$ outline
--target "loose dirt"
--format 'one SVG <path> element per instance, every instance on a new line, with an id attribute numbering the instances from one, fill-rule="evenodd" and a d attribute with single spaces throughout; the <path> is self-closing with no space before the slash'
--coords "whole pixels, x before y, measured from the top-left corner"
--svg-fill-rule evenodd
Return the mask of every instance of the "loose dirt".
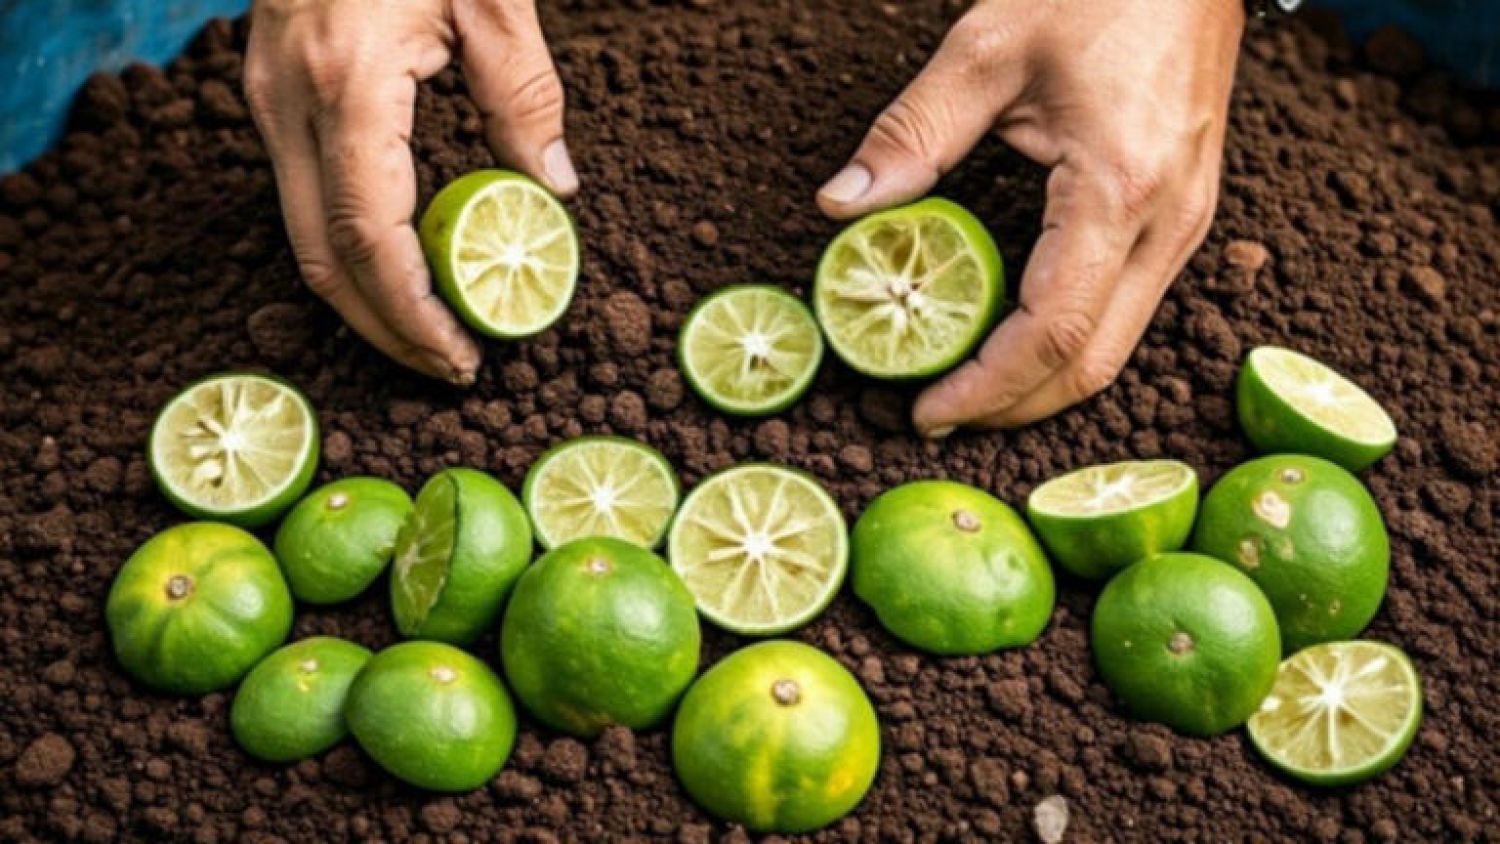
<path id="1" fill-rule="evenodd" d="M 1406 648 L 1424 676 L 1429 716 L 1409 757 L 1394 772 L 1359 788 L 1319 792 L 1274 776 L 1240 735 L 1194 740 L 1123 718 L 1091 664 L 1085 634 L 1094 591 L 1065 581 L 1051 626 L 1035 646 L 981 658 L 933 659 L 902 648 L 847 593 L 800 635 L 857 672 L 880 709 L 885 747 L 879 780 L 859 812 L 814 837 L 820 840 L 1026 839 L 1043 799 L 1066 798 L 1069 841 L 1496 841 L 1500 767 L 1497 438 L 1500 373 L 1500 152 L 1479 145 L 1500 119 L 1410 58 L 1379 76 L 1339 35 L 1316 36 L 1305 22 L 1253 35 L 1243 53 L 1219 219 L 1116 386 L 1081 407 L 1023 431 L 923 443 L 907 432 L 908 395 L 869 383 L 829 361 L 810 397 L 779 419 L 744 423 L 715 416 L 687 391 L 671 360 L 676 327 L 698 296 L 730 282 L 773 282 L 805 294 L 819 251 L 837 227 L 815 214 L 810 192 L 841 164 L 870 119 L 930 53 L 957 3 L 637 3 L 549 3 L 543 11 L 571 98 L 570 135 L 586 188 L 574 203 L 586 252 L 579 299 L 558 328 L 527 344 L 491 344 L 477 386 L 461 393 L 401 372 L 360 342 L 303 289 L 285 241 L 268 162 L 238 95 L 244 25 L 215 24 L 170 68 L 94 78 L 80 98 L 72 132 L 26 172 L 0 180 L 0 814 L 0 839 L 289 840 L 746 840 L 701 815 L 673 782 L 665 734 L 614 730 L 587 744 L 526 726 L 509 767 L 487 788 L 460 797 L 420 794 L 383 775 L 350 744 L 288 768 L 255 764 L 231 743 L 225 694 L 178 700 L 143 693 L 113 664 L 101 622 L 108 582 L 134 545 L 181 518 L 154 490 L 142 456 L 152 412 L 188 379 L 230 366 L 274 370 L 304 387 L 323 415 L 325 479 L 366 472 L 415 487 L 442 465 L 482 466 L 514 486 L 543 448 L 584 432 L 613 431 L 651 441 L 693 482 L 708 471 L 752 458 L 783 461 L 817 474 L 852 516 L 880 490 L 911 478 L 945 476 L 980 485 L 1017 505 L 1040 480 L 1088 462 L 1163 455 L 1189 460 L 1210 481 L 1249 452 L 1232 419 L 1231 383 L 1243 351 L 1263 341 L 1293 345 L 1357 376 L 1391 411 L 1403 434 L 1395 452 L 1366 475 L 1390 524 L 1394 551 L 1391 593 L 1368 635 Z M 991 225 L 1016 278 L 1037 231 L 1043 174 L 990 141 L 940 187 Z M 490 160 L 458 74 L 445 72 L 422 90 L 415 144 L 423 193 Z M 294 635 L 340 634 L 377 648 L 395 639 L 382 585 L 349 607 L 300 610 Z M 722 656 L 738 640 L 710 631 L 705 657 Z"/>

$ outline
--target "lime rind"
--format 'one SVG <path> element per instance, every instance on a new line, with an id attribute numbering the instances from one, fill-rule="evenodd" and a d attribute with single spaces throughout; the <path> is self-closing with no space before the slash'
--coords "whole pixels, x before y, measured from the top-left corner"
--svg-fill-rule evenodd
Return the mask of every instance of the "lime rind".
<path id="1" fill-rule="evenodd" d="M 680 489 L 675 470 L 659 451 L 635 440 L 614 436 L 587 436 L 564 442 L 541 456 L 528 473 L 521 493 L 538 542 L 548 550 L 575 539 L 599 535 L 616 538 L 650 549 L 660 545 L 679 503 Z"/>
<path id="2" fill-rule="evenodd" d="M 823 355 L 824 341 L 816 319 L 804 303 L 788 291 L 769 285 L 735 285 L 720 290 L 699 302 L 683 323 L 678 344 L 679 364 L 689 384 L 710 405 L 723 412 L 739 415 L 765 415 L 780 412 L 795 403 L 810 387 L 817 374 Z"/>
<path id="3" fill-rule="evenodd" d="M 414 509 L 405 522 L 398 537 L 391 581 L 393 610 L 398 627 L 405 636 L 416 635 L 439 599 L 446 585 L 459 528 L 458 481 L 450 476 L 441 474 L 420 489 Z"/>
<path id="4" fill-rule="evenodd" d="M 1352 471 L 1360 471 L 1390 451 L 1398 436 L 1393 420 L 1380 404 L 1362 388 L 1328 366 L 1302 353 L 1272 345 L 1252 349 L 1238 377 L 1237 394 L 1238 415 L 1248 438 L 1263 452 L 1295 452 L 1324 457 Z"/>

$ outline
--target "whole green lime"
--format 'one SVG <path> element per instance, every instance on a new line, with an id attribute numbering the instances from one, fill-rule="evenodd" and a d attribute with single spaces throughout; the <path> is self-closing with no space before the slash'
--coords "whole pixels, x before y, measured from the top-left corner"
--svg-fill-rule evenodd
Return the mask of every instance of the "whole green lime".
<path id="1" fill-rule="evenodd" d="M 347 734 L 343 711 L 349 685 L 372 656 L 367 648 L 335 637 L 313 637 L 282 647 L 254 666 L 237 691 L 230 712 L 231 729 L 238 743 L 252 755 L 271 762 L 287 762 L 316 755 L 332 747 Z"/>
<path id="2" fill-rule="evenodd" d="M 1279 622 L 1284 646 L 1290 653 L 1312 644 L 1354 638 L 1368 625 L 1382 602 L 1387 584 L 1390 552 L 1388 536 L 1377 505 L 1363 485 L 1345 469 L 1321 458 L 1299 455 L 1275 455 L 1251 461 L 1232 469 L 1213 486 L 1203 502 L 1192 548 L 1235 565 L 1257 583 L 1269 599 Z"/>
<path id="3" fill-rule="evenodd" d="M 1255 583 L 1225 563 L 1198 554 L 1166 553 L 1132 564 L 1109 581 L 1099 597 L 1092 619 L 1092 646 L 1101 675 L 1128 710 L 1141 719 L 1163 723 L 1189 735 L 1215 735 L 1240 725 L 1254 713 L 1274 683 L 1281 647 L 1274 613 Z"/>
<path id="4" fill-rule="evenodd" d="M 694 600 L 677 575 L 657 555 L 622 540 L 600 537 L 575 540 L 552 550 L 527 569 L 516 586 L 502 623 L 501 652 L 506 676 L 524 708 L 550 727 L 589 738 L 613 724 L 644 730 L 662 721 L 696 674 L 701 636 Z"/>
<path id="5" fill-rule="evenodd" d="M 391 560 L 399 530 L 412 511 L 412 501 L 403 489 L 391 482 L 373 477 L 350 477 L 324 485 L 303 498 L 284 519 L 275 537 L 275 551 L 295 598 L 311 604 L 330 604 L 351 600 L 370 586 Z"/>
<path id="6" fill-rule="evenodd" d="M 950 481 L 917 481 L 884 492 L 863 513 L 851 534 L 853 592 L 872 607 L 884 627 L 912 646 L 940 654 L 975 654 L 1029 643 L 1039 636 L 1051 615 L 1055 597 L 1054 576 L 1042 550 L 1023 520 L 1007 505 L 981 490 Z"/>
<path id="7" fill-rule="evenodd" d="M 177 525 L 153 536 L 133 553 L 117 574 L 106 602 L 106 617 L 115 653 L 125 671 L 152 688 L 182 694 L 199 694 L 224 688 L 239 680 L 253 665 L 287 638 L 292 622 L 292 599 L 274 558 L 261 542 L 243 529 L 211 521 Z"/>

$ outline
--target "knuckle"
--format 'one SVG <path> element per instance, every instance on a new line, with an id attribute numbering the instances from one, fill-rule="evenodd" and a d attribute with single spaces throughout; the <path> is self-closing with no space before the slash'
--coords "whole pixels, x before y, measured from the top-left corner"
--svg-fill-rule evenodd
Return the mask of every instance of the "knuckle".
<path id="1" fill-rule="evenodd" d="M 870 133 L 872 140 L 905 156 L 934 165 L 937 131 L 937 123 L 928 107 L 907 96 L 903 95 L 890 104 L 880 115 L 872 126 Z"/>
<path id="2" fill-rule="evenodd" d="M 507 101 L 510 119 L 528 122 L 556 121 L 561 119 L 565 103 L 565 90 L 556 72 L 550 66 L 528 77 L 511 91 Z"/>
<path id="3" fill-rule="evenodd" d="M 343 276 L 331 265 L 325 261 L 306 258 L 299 260 L 300 270 L 305 283 L 311 292 L 323 300 L 331 300 L 340 293 L 344 286 Z"/>
<path id="4" fill-rule="evenodd" d="M 348 207 L 335 207 L 331 210 L 327 230 L 330 246 L 350 264 L 360 264 L 370 262 L 378 250 L 382 232 L 369 218 Z"/>
<path id="5" fill-rule="evenodd" d="M 1143 163 L 1138 157 L 1117 168 L 1114 179 L 1113 192 L 1117 211 L 1125 218 L 1135 220 L 1143 218 L 1156 200 L 1163 183 L 1162 170 L 1153 164 Z"/>
<path id="6" fill-rule="evenodd" d="M 1077 365 L 1070 374 L 1069 387 L 1079 400 L 1098 394 L 1112 385 L 1118 376 L 1119 368 L 1110 361 L 1098 356 L 1085 356 L 1079 360 Z"/>
<path id="7" fill-rule="evenodd" d="M 1041 356 L 1044 363 L 1053 368 L 1059 367 L 1072 360 L 1082 352 L 1095 331 L 1095 320 L 1088 314 L 1082 311 L 1066 311 L 1047 319 L 1043 328 Z"/>

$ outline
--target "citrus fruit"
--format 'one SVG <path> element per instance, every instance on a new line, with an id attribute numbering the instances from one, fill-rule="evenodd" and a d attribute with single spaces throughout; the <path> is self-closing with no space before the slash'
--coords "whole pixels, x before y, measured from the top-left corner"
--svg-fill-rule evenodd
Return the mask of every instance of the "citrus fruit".
<path id="1" fill-rule="evenodd" d="M 888 490 L 873 501 L 856 522 L 850 539 L 853 592 L 873 609 L 884 627 L 907 644 L 939 654 L 976 654 L 1029 643 L 1041 633 L 1051 615 L 1055 596 L 1054 578 L 1042 550 L 1021 518 L 1009 506 L 981 490 L 950 481 L 917 481 Z"/>
<path id="2" fill-rule="evenodd" d="M 766 464 L 749 464 L 726 469 L 700 482 L 685 499 L 668 535 L 668 559 L 694 596 L 700 612 L 712 622 L 728 630 L 747 635 L 772 635 L 806 624 L 829 604 L 843 581 L 847 567 L 848 541 L 846 525 L 836 503 L 810 476 L 790 468 Z"/>
<path id="3" fill-rule="evenodd" d="M 1407 656 L 1394 646 L 1371 641 L 1329 642 L 1305 648 L 1281 663 L 1274 687 L 1247 725 L 1251 741 L 1270 764 L 1302 781 L 1325 786 L 1348 785 L 1369 779 L 1393 767 L 1404 755 L 1415 736 L 1422 717 L 1422 695 L 1419 677 Z"/>
<path id="4" fill-rule="evenodd" d="M 278 379 L 250 373 L 225 373 L 204 378 L 179 392 L 159 411 L 150 435 L 148 462 L 162 493 L 182 511 L 194 517 L 224 521 L 244 527 L 256 527 L 272 521 L 294 503 L 309 486 L 318 464 L 319 438 L 316 416 L 306 398 L 294 387 Z"/>
<path id="5" fill-rule="evenodd" d="M 580 266 L 580 250 L 573 222 L 563 205 L 542 186 L 521 174 L 500 170 L 477 170 L 456 179 L 439 191 L 422 216 L 418 232 L 439 292 L 474 330 L 498 338 L 522 338 L 542 332 L 562 315 L 572 299 Z"/>
<path id="6" fill-rule="evenodd" d="M 641 730 L 659 724 L 691 681 L 699 664 L 700 630 L 692 596 L 660 556 L 618 539 L 598 537 L 575 540 L 552 550 L 527 569 L 518 582 L 502 622 L 501 653 L 506 677 L 523 707 L 549 727 L 590 738 L 612 724 Z"/>
<path id="7" fill-rule="evenodd" d="M 398 485 L 382 479 L 367 477 L 350 477 L 324 485 L 303 498 L 282 521 L 275 538 L 275 551 L 294 596 L 307 603 L 328 604 L 346 601 L 363 592 L 390 562 L 400 528 L 413 509 L 411 498 Z"/>
<path id="8" fill-rule="evenodd" d="M 511 492 L 491 476 L 472 469 L 449 468 L 431 477 L 418 493 L 414 510 L 400 530 L 390 584 L 393 611 L 399 631 L 406 636 L 466 645 L 494 623 L 516 579 L 530 560 L 532 541 L 529 523 L 521 506 Z"/>
<path id="9" fill-rule="evenodd" d="M 271 762 L 287 762 L 319 754 L 341 740 L 347 732 L 343 711 L 348 688 L 372 655 L 368 649 L 343 639 L 331 637 L 311 637 L 278 649 L 255 666 L 238 688 L 230 712 L 231 729 L 239 745 L 252 755 Z"/>
<path id="10" fill-rule="evenodd" d="M 1002 261 L 995 244 L 982 223 L 961 206 L 942 198 L 929 198 L 913 204 L 870 214 L 844 229 L 827 248 L 817 269 L 813 300 L 816 314 L 834 351 L 853 369 L 876 378 L 913 379 L 935 375 L 955 366 L 971 352 L 993 322 L 1004 294 Z"/>
<path id="11" fill-rule="evenodd" d="M 484 785 L 502 768 L 513 747 L 517 728 L 514 707 L 499 678 L 486 664 L 458 648 L 438 642 L 417 641 L 398 644 L 377 653 L 357 675 L 348 692 L 344 713 L 350 731 L 367 754 L 393 775 L 413 785 L 436 791 L 467 791 Z"/>
<path id="12" fill-rule="evenodd" d="M 1072 574 L 1089 579 L 1102 578 L 1155 553 L 1179 550 L 1188 540 L 1198 508 L 1199 488 L 1196 472 L 1189 465 L 1173 459 L 1120 462 L 1086 467 L 1047 481 L 1032 492 L 1027 502 L 1028 518 L 1053 558 Z"/>
<path id="13" fill-rule="evenodd" d="M 739 415 L 760 415 L 776 413 L 792 405 L 810 386 L 817 373 L 823 355 L 823 339 L 813 315 L 802 301 L 783 289 L 767 285 L 743 285 L 724 288 L 700 302 L 686 318 L 679 334 L 678 353 L 680 367 L 689 384 L 709 405 L 723 412 Z"/>
<path id="14" fill-rule="evenodd" d="M 661 542 L 680 498 L 675 470 L 657 450 L 639 442 L 621 437 L 589 436 L 568 441 L 544 453 L 532 466 L 527 475 L 522 496 L 539 544 L 549 549 L 578 538 L 593 536 L 615 537 L 650 549 Z"/>
<path id="15" fill-rule="evenodd" d="M 288 636 L 292 621 L 292 600 L 273 555 L 252 535 L 234 526 L 210 522 L 195 522 L 175 526 L 154 535 L 129 557 L 114 579 L 107 599 L 106 616 L 116 656 L 128 673 L 151 688 L 181 694 L 199 694 L 229 687 Z"/>
<path id="16" fill-rule="evenodd" d="M 1281 653 L 1275 617 L 1267 600 L 1253 582 L 1226 563 L 1194 553 L 1164 553 L 1136 562 L 1113 577 L 1101 592 L 1092 617 L 1092 647 L 1102 677 L 1128 710 L 1143 720 L 1159 722 L 1190 735 L 1214 735 L 1236 727 L 1252 715 L 1272 685 Z"/>
<path id="17" fill-rule="evenodd" d="M 853 676 L 831 657 L 808 645 L 791 641 L 768 641 L 740 649 L 709 669 L 688 691 L 677 713 L 672 736 L 673 761 L 678 777 L 692 798 L 713 815 L 760 832 L 795 833 L 813 831 L 842 817 L 860 802 L 877 773 L 880 753 L 879 729 L 874 708 Z"/>
<path id="18" fill-rule="evenodd" d="M 1261 452 L 1288 452 L 1318 455 L 1355 472 L 1367 467 L 1391 451 L 1398 433 L 1389 415 L 1368 393 L 1329 367 L 1305 355 L 1283 348 L 1264 346 L 1251 351 L 1237 379 L 1237 409 L 1243 430 Z"/>
<path id="19" fill-rule="evenodd" d="M 1276 611 L 1284 647 L 1290 652 L 1320 642 L 1352 638 L 1365 628 L 1379 608 L 1386 590 L 1390 555 L 1389 540 L 1377 505 L 1363 485 L 1345 469 L 1317 457 L 1278 454 L 1239 465 L 1222 477 L 1205 496 L 1192 543 L 1193 549 L 1236 565 L 1259 585 Z"/>

